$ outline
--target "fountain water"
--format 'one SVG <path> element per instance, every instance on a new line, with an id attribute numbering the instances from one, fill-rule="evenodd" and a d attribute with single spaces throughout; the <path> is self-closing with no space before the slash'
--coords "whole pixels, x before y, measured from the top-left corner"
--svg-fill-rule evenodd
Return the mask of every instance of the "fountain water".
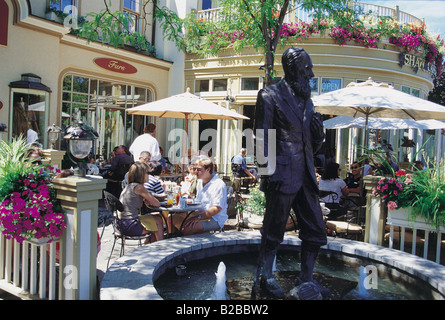
<path id="1" fill-rule="evenodd" d="M 165 299 L 186 300 L 205 299 L 211 297 L 215 284 L 214 273 L 207 270 L 216 270 L 222 259 L 227 267 L 228 291 L 231 279 L 240 279 L 255 275 L 258 248 L 261 242 L 261 234 L 253 232 L 223 232 L 225 233 L 208 234 L 169 239 L 135 249 L 117 260 L 107 271 L 101 283 L 100 299 Z M 338 278 L 358 282 L 360 278 L 360 266 L 375 266 L 374 276 L 378 276 L 378 288 L 367 291 L 371 295 L 368 299 L 445 299 L 445 267 L 428 260 L 403 252 L 361 242 L 336 238 L 329 240 L 317 259 L 317 273 L 329 275 L 334 281 Z M 294 261 L 293 257 L 299 257 L 294 253 L 299 251 L 301 240 L 294 236 L 286 235 L 280 247 L 281 256 L 277 260 L 278 273 L 299 270 L 299 260 Z M 187 264 L 187 276 L 179 276 L 175 275 L 175 267 L 179 264 Z M 358 293 L 358 288 L 345 295 L 342 299 L 364 299 Z M 369 269 L 367 279 L 363 284 L 370 284 Z M 236 299 L 230 291 L 230 299 Z M 291 251 L 287 258 L 286 249 Z M 250 298 L 251 284 L 248 293 Z"/>
<path id="2" fill-rule="evenodd" d="M 216 276 L 216 281 L 214 289 L 212 295 L 210 299 L 213 300 L 226 300 L 226 268 L 225 264 L 221 261 L 219 264 L 217 271 L 215 274 Z"/>

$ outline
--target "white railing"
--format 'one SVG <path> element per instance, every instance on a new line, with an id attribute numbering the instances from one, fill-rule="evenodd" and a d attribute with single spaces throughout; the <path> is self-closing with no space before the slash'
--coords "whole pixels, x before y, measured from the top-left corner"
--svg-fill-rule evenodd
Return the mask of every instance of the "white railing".
<path id="1" fill-rule="evenodd" d="M 390 232 L 388 242 L 389 248 L 394 248 L 395 241 L 399 243 L 399 250 L 405 251 L 405 244 L 411 245 L 411 253 L 416 256 L 417 250 L 417 245 L 421 246 L 421 242 L 423 242 L 423 258 L 428 260 L 428 253 L 432 254 L 431 249 L 435 252 L 435 262 L 439 264 L 441 263 L 441 256 L 442 234 L 443 229 L 437 230 L 426 224 L 414 224 L 406 220 L 395 218 L 388 218 L 387 224 L 390 226 Z M 430 236 L 435 237 L 436 239 L 435 243 L 430 243 Z M 396 238 L 395 228 L 399 228 L 399 233 Z M 411 242 L 407 239 L 411 237 Z"/>
<path id="2" fill-rule="evenodd" d="M 392 8 L 358 2 L 354 2 L 352 5 L 354 11 L 363 14 L 370 14 L 376 18 L 381 17 L 392 17 L 398 21 L 402 26 L 409 23 L 422 24 L 422 20 L 412 15 L 405 12 L 399 10 L 398 7 Z M 212 9 L 197 11 L 196 15 L 198 20 L 212 21 L 217 22 L 220 18 L 220 7 Z M 293 21 L 299 21 L 310 22 L 313 20 L 313 16 L 314 11 L 304 10 L 300 8 L 296 8 L 294 13 L 295 19 L 291 19 L 287 18 L 285 20 L 286 22 Z"/>
<path id="3" fill-rule="evenodd" d="M 368 14 L 373 16 L 377 19 L 379 17 L 392 17 L 402 25 L 412 23 L 421 25 L 423 20 L 405 12 L 399 10 L 397 6 L 393 8 L 384 7 L 382 6 L 357 2 L 353 4 L 353 10 L 362 14 Z"/>
<path id="4" fill-rule="evenodd" d="M 25 241 L 21 244 L 12 239 L 8 240 L 2 235 L 0 235 L 0 288 L 20 294 L 24 296 L 33 295 L 41 299 L 55 300 L 61 284 L 56 278 L 56 243 L 60 243 L 60 241 L 55 241 L 49 244 L 45 243 L 36 244 Z"/>

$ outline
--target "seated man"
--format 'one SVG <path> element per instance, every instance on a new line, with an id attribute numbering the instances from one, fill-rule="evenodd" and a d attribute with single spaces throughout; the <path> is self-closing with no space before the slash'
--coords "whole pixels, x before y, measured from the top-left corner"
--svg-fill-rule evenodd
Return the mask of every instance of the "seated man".
<path id="1" fill-rule="evenodd" d="M 214 230 L 219 230 L 223 228 L 224 224 L 228 217 L 227 212 L 227 189 L 225 184 L 213 171 L 214 166 L 210 158 L 206 157 L 202 157 L 197 160 L 194 167 L 198 180 L 196 201 L 202 204 L 202 210 L 194 214 L 186 220 L 182 234 L 187 235 L 208 232 Z M 186 215 L 186 213 L 182 214 L 173 214 L 173 224 L 178 230 Z"/>
<path id="2" fill-rule="evenodd" d="M 243 148 L 242 147 L 239 154 L 235 155 L 232 159 L 232 170 L 234 174 L 234 177 L 239 177 L 237 178 L 246 177 L 250 177 L 252 178 L 254 182 L 258 180 L 258 175 L 256 169 L 253 168 L 249 169 L 247 168 L 246 159 L 247 149 Z"/>
<path id="3" fill-rule="evenodd" d="M 355 162 L 351 165 L 351 172 L 347 174 L 349 175 L 344 180 L 348 188 L 350 193 L 360 194 L 360 181 L 362 177 L 362 167 L 361 169 L 359 163 Z"/>

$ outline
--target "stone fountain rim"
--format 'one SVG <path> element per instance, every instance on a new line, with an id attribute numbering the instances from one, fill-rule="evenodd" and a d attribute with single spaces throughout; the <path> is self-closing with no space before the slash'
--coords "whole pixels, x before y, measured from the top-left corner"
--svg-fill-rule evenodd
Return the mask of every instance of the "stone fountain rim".
<path id="1" fill-rule="evenodd" d="M 247 232 L 230 231 L 217 233 L 197 235 L 168 239 L 137 248 L 116 260 L 106 272 L 101 282 L 100 295 L 100 300 L 163 300 L 154 286 L 154 282 L 160 275 L 164 273 L 167 265 L 183 255 L 202 250 L 208 250 L 222 246 L 259 245 L 261 241 L 261 236 L 259 232 Z M 332 251 L 376 261 L 405 272 L 424 281 L 441 294 L 445 296 L 445 267 L 432 261 L 401 251 L 363 242 L 339 238 L 328 237 L 328 243 L 322 249 L 328 251 Z M 281 246 L 301 246 L 301 240 L 296 236 L 286 234 Z"/>

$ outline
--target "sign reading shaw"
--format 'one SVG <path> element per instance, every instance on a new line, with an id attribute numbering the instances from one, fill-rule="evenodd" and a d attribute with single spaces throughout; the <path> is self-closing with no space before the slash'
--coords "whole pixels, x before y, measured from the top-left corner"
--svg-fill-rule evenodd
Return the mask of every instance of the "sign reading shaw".
<path id="1" fill-rule="evenodd" d="M 435 77 L 437 73 L 436 66 L 432 63 L 428 62 L 423 58 L 410 54 L 402 53 L 400 53 L 400 61 L 399 63 L 401 67 L 404 65 L 411 66 L 413 70 L 417 73 L 418 70 L 421 69 L 431 74 Z"/>
<path id="2" fill-rule="evenodd" d="M 109 71 L 110 71 L 127 74 L 133 74 L 137 72 L 137 68 L 128 63 L 116 59 L 104 58 L 96 58 L 95 60 L 94 58 L 94 63 L 98 66 Z"/>

